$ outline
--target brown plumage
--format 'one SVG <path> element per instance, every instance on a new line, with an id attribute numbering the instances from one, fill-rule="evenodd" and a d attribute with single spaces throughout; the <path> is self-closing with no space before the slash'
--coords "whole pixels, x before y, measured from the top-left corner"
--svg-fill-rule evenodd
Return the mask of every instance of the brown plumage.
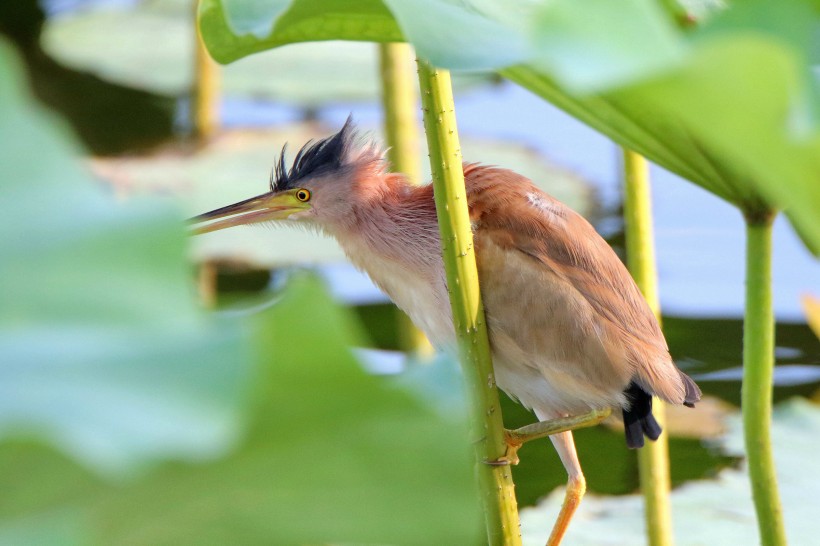
<path id="1" fill-rule="evenodd" d="M 552 287 L 554 309 L 547 309 L 537 300 L 527 303 L 526 320 L 543 319 L 558 336 L 565 355 L 569 357 L 569 346 L 580 356 L 574 366 L 563 371 L 583 382 L 584 390 L 593 385 L 604 392 L 614 383 L 622 389 L 631 382 L 673 404 L 694 403 L 700 395 L 693 382 L 675 367 L 656 319 L 620 259 L 584 218 L 540 190 L 527 179 L 508 170 L 467 164 L 464 169 L 481 279 L 488 285 L 486 303 L 493 321 L 498 321 L 501 328 L 515 321 L 515 316 L 496 317 L 504 308 L 504 296 L 490 287 L 496 267 L 485 253 L 493 252 L 497 260 L 509 260 L 511 253 L 532 263 L 518 271 L 528 285 L 539 283 Z M 536 334 L 533 339 L 524 339 L 523 332 L 509 332 L 519 345 L 543 352 L 549 351 L 543 337 Z"/>
<path id="2" fill-rule="evenodd" d="M 656 440 L 660 430 L 651 414 L 651 394 L 673 404 L 693 405 L 701 396 L 696 384 L 675 367 L 657 321 L 620 259 L 585 219 L 513 171 L 467 163 L 463 165 L 481 287 L 498 386 L 545 420 L 609 408 L 623 411 L 628 446 L 641 447 L 644 435 Z M 200 216 L 195 222 L 234 216 L 199 229 L 203 232 L 245 223 L 284 220 L 314 227 L 336 238 L 352 262 L 361 269 L 441 348 L 455 340 L 445 281 L 432 186 L 413 186 L 401 175 L 387 173 L 381 149 L 371 143 L 357 144 L 349 120 L 338 134 L 303 148 L 288 173 L 280 159 L 271 193 Z M 584 482 L 570 431 L 551 437 L 570 477 L 566 505 L 561 514 L 564 529 L 583 492 Z"/>

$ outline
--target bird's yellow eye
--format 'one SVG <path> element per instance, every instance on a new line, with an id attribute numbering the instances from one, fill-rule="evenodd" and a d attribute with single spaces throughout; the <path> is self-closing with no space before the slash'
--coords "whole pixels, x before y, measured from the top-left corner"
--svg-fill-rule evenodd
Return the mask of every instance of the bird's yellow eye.
<path id="1" fill-rule="evenodd" d="M 311 192 L 306 189 L 300 189 L 296 191 L 295 196 L 297 200 L 301 202 L 305 202 L 309 201 L 311 197 Z"/>

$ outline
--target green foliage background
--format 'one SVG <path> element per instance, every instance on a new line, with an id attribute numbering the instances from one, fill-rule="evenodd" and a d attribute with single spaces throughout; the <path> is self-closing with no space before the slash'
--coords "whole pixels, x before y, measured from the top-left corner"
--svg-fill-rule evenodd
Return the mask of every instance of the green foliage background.
<path id="1" fill-rule="evenodd" d="M 404 544 L 473 543 L 480 531 L 462 405 L 457 402 L 444 412 L 423 391 L 426 375 L 442 373 L 435 366 L 406 382 L 365 373 L 348 348 L 362 337 L 352 316 L 331 304 L 321 284 L 311 277 L 295 278 L 272 308 L 251 319 L 206 315 L 194 304 L 182 217 L 166 203 L 147 198 L 121 203 L 94 181 L 73 156 L 76 151 L 62 128 L 23 97 L 19 67 L 9 49 L 0 45 L 0 195 L 4 203 L 15 203 L 1 218 L 3 259 L 0 263 L 0 462 L 0 544 L 296 544 L 337 541 Z"/>

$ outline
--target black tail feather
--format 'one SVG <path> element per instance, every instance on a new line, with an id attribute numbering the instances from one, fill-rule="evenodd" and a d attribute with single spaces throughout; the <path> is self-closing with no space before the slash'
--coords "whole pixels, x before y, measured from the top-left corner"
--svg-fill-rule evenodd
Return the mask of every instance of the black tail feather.
<path id="1" fill-rule="evenodd" d="M 643 447 L 645 436 L 654 441 L 660 436 L 662 429 L 652 414 L 652 396 L 635 383 L 633 381 L 625 391 L 626 395 L 630 402 L 630 407 L 623 410 L 623 419 L 627 446 L 632 449 Z"/>

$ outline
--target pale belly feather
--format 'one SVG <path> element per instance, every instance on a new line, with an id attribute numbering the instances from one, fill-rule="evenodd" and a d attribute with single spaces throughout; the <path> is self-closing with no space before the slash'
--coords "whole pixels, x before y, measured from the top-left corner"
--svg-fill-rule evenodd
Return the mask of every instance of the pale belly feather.
<path id="1" fill-rule="evenodd" d="M 416 326 L 422 330 L 435 347 L 443 348 L 453 344 L 454 336 L 450 310 L 443 270 L 439 274 L 423 275 L 419 270 L 373 252 L 363 245 L 347 241 L 340 241 L 345 252 L 355 267 L 365 272 L 376 285 L 401 309 L 405 312 Z"/>
<path id="2" fill-rule="evenodd" d="M 579 414 L 592 409 L 624 405 L 622 378 L 613 378 L 608 374 L 596 373 L 596 366 L 608 366 L 594 333 L 578 331 L 582 327 L 565 319 L 573 314 L 565 306 L 568 296 L 541 282 L 532 285 L 532 279 L 516 279 L 512 274 L 520 276 L 525 270 L 515 257 L 495 257 L 494 265 L 488 269 L 488 263 L 493 261 L 492 253 L 499 249 L 484 249 L 482 283 L 497 383 L 500 388 L 527 407 L 550 415 Z M 454 346 L 454 335 L 443 269 L 439 267 L 435 275 L 423 275 L 420 268 L 411 268 L 349 242 L 342 245 L 353 264 L 367 273 L 374 283 L 390 297 L 428 337 L 433 345 L 440 349 Z M 521 302 L 520 306 L 510 306 L 510 301 Z M 527 287 L 524 294 L 520 293 L 521 286 Z M 498 279 L 495 284 L 484 279 Z"/>

